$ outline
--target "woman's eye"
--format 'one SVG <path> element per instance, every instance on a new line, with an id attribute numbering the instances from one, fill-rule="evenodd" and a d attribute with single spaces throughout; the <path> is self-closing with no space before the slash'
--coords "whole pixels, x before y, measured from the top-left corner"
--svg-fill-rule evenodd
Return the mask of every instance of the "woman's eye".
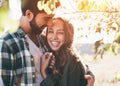
<path id="1" fill-rule="evenodd" d="M 48 33 L 53 33 L 53 31 L 51 30 L 49 30 Z"/>
<path id="2" fill-rule="evenodd" d="M 64 32 L 62 31 L 57 32 L 60 34 L 64 34 Z"/>

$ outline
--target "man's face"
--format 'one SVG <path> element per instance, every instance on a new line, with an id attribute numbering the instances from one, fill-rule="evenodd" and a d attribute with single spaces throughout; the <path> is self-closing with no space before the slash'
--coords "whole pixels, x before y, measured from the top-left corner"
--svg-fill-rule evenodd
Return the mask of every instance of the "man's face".
<path id="1" fill-rule="evenodd" d="M 38 13 L 32 20 L 30 23 L 31 28 L 33 33 L 38 34 L 40 34 L 47 25 L 47 22 L 50 18 L 50 16 L 45 13 Z"/>

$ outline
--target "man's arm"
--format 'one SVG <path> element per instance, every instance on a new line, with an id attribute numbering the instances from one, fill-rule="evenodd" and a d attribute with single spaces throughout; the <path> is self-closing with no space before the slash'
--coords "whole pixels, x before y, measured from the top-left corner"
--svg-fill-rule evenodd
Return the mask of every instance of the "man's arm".
<path id="1" fill-rule="evenodd" d="M 87 81 L 87 86 L 94 86 L 95 78 L 94 74 L 93 74 L 89 68 L 88 64 L 87 66 L 86 64 L 86 72 L 85 76 L 84 76 Z"/>
<path id="2" fill-rule="evenodd" d="M 13 74 L 11 74 L 12 70 L 11 71 L 12 67 L 12 65 L 11 58 L 12 60 L 11 55 L 9 48 L 5 42 L 1 39 L 0 40 L 0 76 L 3 83 L 1 83 L 7 86 L 9 86 L 10 85 Z"/>
<path id="3" fill-rule="evenodd" d="M 87 86 L 94 86 L 95 78 L 94 76 L 90 75 L 85 75 L 85 79 L 87 80 Z"/>

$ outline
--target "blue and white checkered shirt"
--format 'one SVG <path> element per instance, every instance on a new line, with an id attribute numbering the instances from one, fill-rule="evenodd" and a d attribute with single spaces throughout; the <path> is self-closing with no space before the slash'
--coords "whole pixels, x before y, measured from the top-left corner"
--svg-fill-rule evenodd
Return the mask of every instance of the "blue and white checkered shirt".
<path id="1" fill-rule="evenodd" d="M 13 34 L 9 34 L 3 38 L 1 39 L 0 40 L 0 75 L 3 81 L 4 85 L 5 86 L 35 86 L 36 81 L 35 68 L 34 63 L 34 59 L 32 55 L 31 55 L 29 51 L 28 46 L 26 39 L 26 34 L 20 29 L 19 28 L 17 32 Z"/>

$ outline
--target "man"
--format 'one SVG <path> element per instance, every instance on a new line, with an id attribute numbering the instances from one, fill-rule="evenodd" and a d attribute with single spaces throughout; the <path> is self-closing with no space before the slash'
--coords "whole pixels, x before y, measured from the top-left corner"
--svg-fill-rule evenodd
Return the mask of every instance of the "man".
<path id="1" fill-rule="evenodd" d="M 16 86 L 14 85 L 20 86 L 18 85 L 27 86 L 32 86 L 37 84 L 37 86 L 39 86 L 39 84 L 42 80 L 42 79 L 39 68 L 40 68 L 39 63 L 40 65 L 40 61 L 39 61 L 42 54 L 42 49 L 40 48 L 40 44 L 37 38 L 37 34 L 38 36 L 46 26 L 46 24 L 49 18 L 51 18 L 51 15 L 48 15 L 44 10 L 40 11 L 37 6 L 37 4 L 39 0 L 27 0 L 23 6 L 22 7 L 22 14 L 20 21 L 20 26 L 18 30 L 18 31 L 13 34 L 9 34 L 5 37 L 3 39 L 1 43 L 0 56 L 1 65 L 0 72 L 1 70 L 1 75 L 3 82 L 5 86 Z"/>
<path id="2" fill-rule="evenodd" d="M 44 44 L 42 47 L 41 42 L 41 38 L 40 40 L 39 35 L 46 26 L 47 21 L 53 16 L 47 14 L 44 10 L 39 10 L 37 6 L 37 4 L 39 0 L 27 0 L 25 4 L 22 7 L 22 14 L 20 21 L 20 26 L 18 30 L 14 34 L 10 34 L 6 35 L 2 40 L 1 38 L 0 49 L 0 65 L 1 63 L 0 70 L 0 77 L 2 78 L 4 86 L 39 86 L 43 79 L 40 72 L 40 58 L 43 54 L 43 50 Z M 90 83 L 92 82 L 89 79 Z"/>

